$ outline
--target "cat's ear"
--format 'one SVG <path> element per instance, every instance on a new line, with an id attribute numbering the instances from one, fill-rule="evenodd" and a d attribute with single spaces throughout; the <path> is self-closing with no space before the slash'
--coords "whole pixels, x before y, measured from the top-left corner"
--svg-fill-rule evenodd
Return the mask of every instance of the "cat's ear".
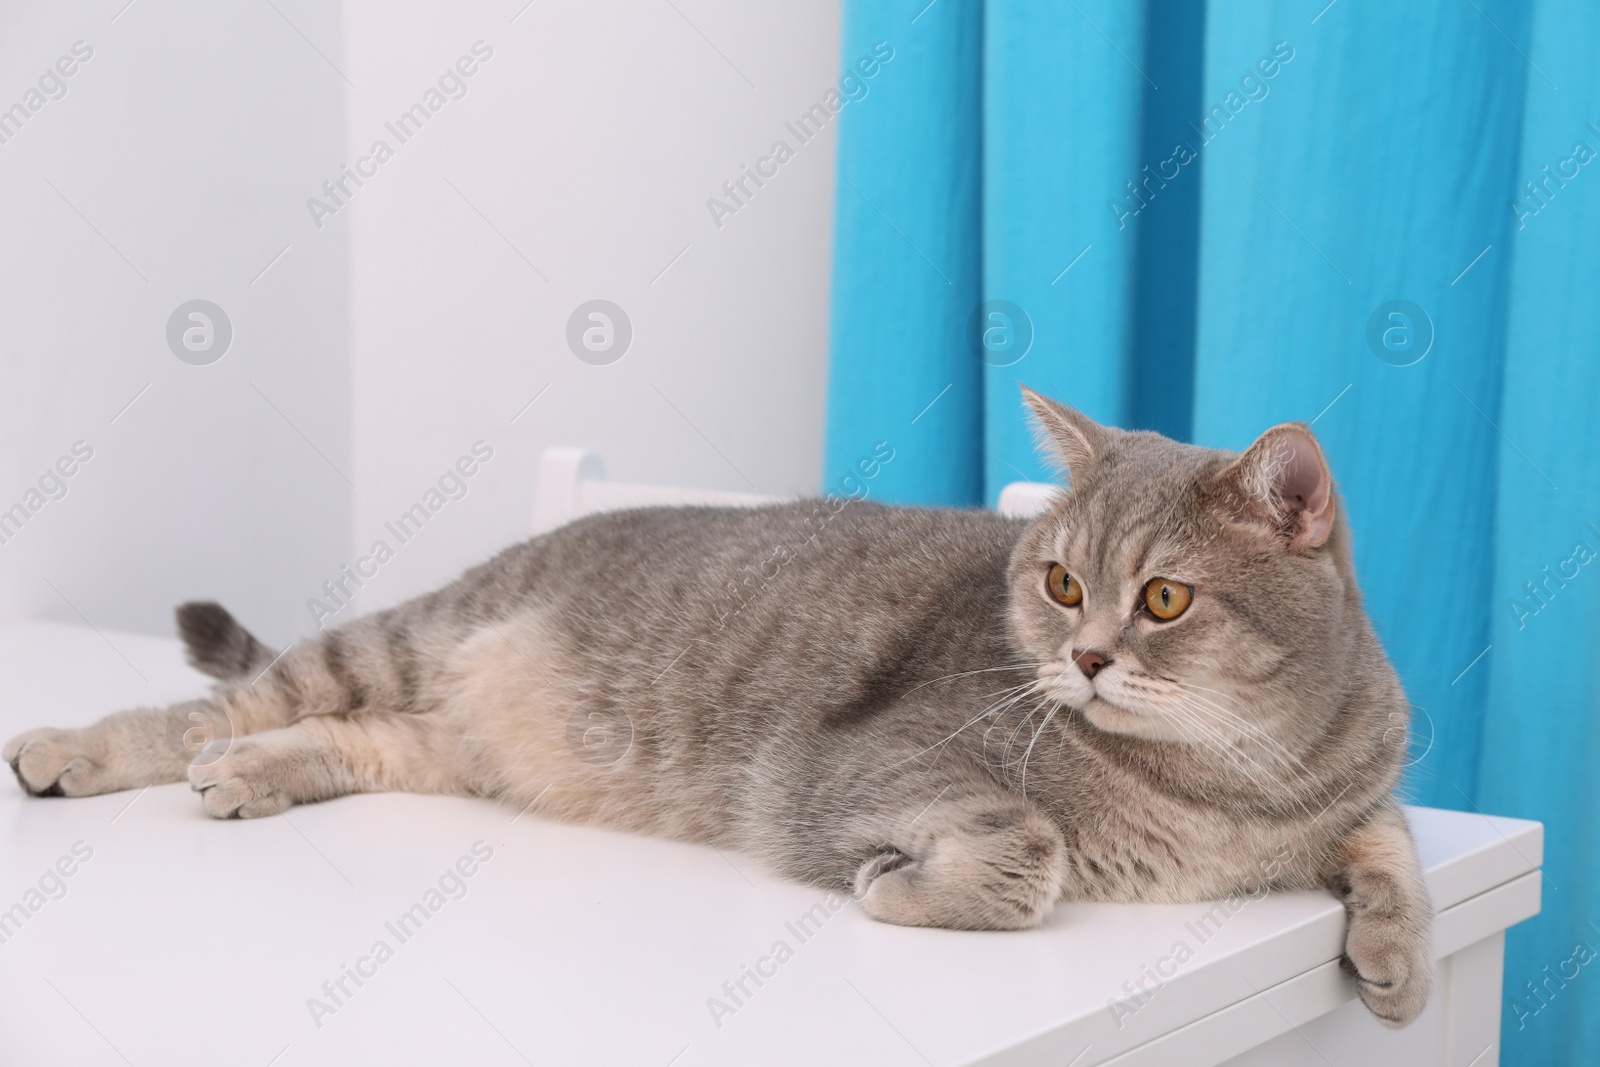
<path id="1" fill-rule="evenodd" d="M 1240 518 L 1265 524 L 1288 538 L 1291 549 L 1315 548 L 1325 543 L 1332 532 L 1336 509 L 1332 475 L 1321 448 L 1308 426 L 1300 423 L 1284 423 L 1267 430 L 1219 476 L 1243 512 Z"/>
<path id="2" fill-rule="evenodd" d="M 1021 389 L 1026 406 L 1032 412 L 1036 438 L 1042 452 L 1074 478 L 1083 474 L 1108 447 L 1111 431 L 1076 410 L 1042 395 L 1024 385 Z"/>

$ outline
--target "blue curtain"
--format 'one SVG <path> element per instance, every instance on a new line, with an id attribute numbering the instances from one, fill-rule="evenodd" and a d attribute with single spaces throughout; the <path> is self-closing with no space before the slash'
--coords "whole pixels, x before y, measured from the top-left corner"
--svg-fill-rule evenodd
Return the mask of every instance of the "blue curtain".
<path id="1" fill-rule="evenodd" d="M 1537 998 L 1528 987 L 1584 944 L 1600 951 L 1600 787 L 1591 769 L 1600 750 L 1600 612 L 1600 174 L 1600 6 L 1575 0 L 1472 0 L 1458 4 L 1161 0 L 846 0 L 842 55 L 847 70 L 876 46 L 894 49 L 865 98 L 841 112 L 826 470 L 836 478 L 881 440 L 897 450 L 869 491 L 890 502 L 980 505 L 1014 479 L 1045 479 L 1019 408 L 1019 380 L 1110 422 L 1235 450 L 1279 420 L 1310 420 L 1327 450 L 1351 516 L 1367 603 L 1416 708 L 1406 795 L 1416 803 L 1537 818 L 1548 827 L 1543 914 L 1508 935 L 1503 1061 L 1515 1064 L 1600 1063 L 1600 979 Z"/>

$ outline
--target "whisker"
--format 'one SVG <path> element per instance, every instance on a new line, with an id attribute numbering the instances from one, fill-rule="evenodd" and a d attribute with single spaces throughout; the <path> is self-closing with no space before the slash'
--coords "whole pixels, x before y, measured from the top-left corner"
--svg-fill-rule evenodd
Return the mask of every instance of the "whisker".
<path id="1" fill-rule="evenodd" d="M 1299 757 L 1263 728 L 1247 719 L 1215 700 L 1191 694 L 1191 698 L 1198 701 L 1272 751 L 1285 762 L 1292 764 L 1302 770 L 1307 769 Z M 1205 689 L 1188 683 L 1181 682 L 1177 684 L 1193 689 Z M 1212 690 L 1203 690 L 1207 692 L 1216 692 Z"/>
<path id="2" fill-rule="evenodd" d="M 1021 785 L 1021 791 L 1024 799 L 1027 795 L 1026 790 L 1026 773 L 1031 752 L 1039 737 L 1044 733 L 1062 705 L 1056 704 L 1046 715 L 1038 730 L 1034 732 L 1032 739 L 1026 751 L 1022 762 Z"/>
<path id="3" fill-rule="evenodd" d="M 1008 735 L 1002 759 L 1003 764 L 1010 753 L 1017 736 L 1029 723 L 1046 701 L 1040 701 L 1033 706 L 1026 715 Z"/>
<path id="4" fill-rule="evenodd" d="M 1002 698 L 989 705 L 948 736 L 890 766 L 898 767 L 929 752 L 946 745 L 967 729 L 999 709 L 1001 714 L 1011 706 L 1028 696 L 1030 691 L 1042 683 L 1037 679 L 1000 691 Z"/>
<path id="5" fill-rule="evenodd" d="M 1197 713 L 1198 709 L 1188 698 L 1183 698 L 1177 705 L 1168 707 L 1169 714 L 1188 723 L 1201 737 L 1205 747 L 1226 759 L 1236 771 L 1240 772 L 1246 779 L 1254 781 L 1260 776 L 1269 778 L 1273 775 L 1248 753 L 1232 744 L 1212 727 Z"/>
<path id="6" fill-rule="evenodd" d="M 1291 766 L 1305 767 L 1295 755 L 1259 726 L 1250 722 L 1228 708 L 1196 691 L 1214 692 L 1188 683 L 1176 682 L 1149 675 L 1146 680 L 1165 682 L 1173 687 L 1163 692 L 1147 684 L 1139 688 L 1154 709 L 1163 713 L 1188 743 L 1210 753 L 1244 779 L 1259 786 L 1265 783 L 1285 785 L 1283 772 Z M 1291 803 L 1309 818 L 1311 814 L 1302 796 L 1291 787 L 1284 791 Z M 1244 745 L 1245 741 L 1256 745 L 1272 756 L 1273 769 L 1266 767 Z M 1220 728 L 1225 725 L 1231 727 L 1237 736 L 1229 736 Z"/>
<path id="7" fill-rule="evenodd" d="M 1177 704 L 1167 706 L 1164 710 L 1177 722 L 1188 725 L 1194 732 L 1203 747 L 1227 760 L 1233 768 L 1247 778 L 1253 778 L 1250 767 L 1240 758 L 1244 755 L 1228 745 L 1197 715 L 1187 701 L 1181 701 Z"/>
<path id="8" fill-rule="evenodd" d="M 1241 715 L 1219 700 L 1197 695 L 1199 693 L 1209 693 L 1224 697 L 1229 695 L 1196 684 L 1177 680 L 1175 684 L 1192 691 L 1192 699 L 1200 701 L 1241 730 L 1293 761 L 1297 763 L 1299 758 L 1268 731 Z"/>
<path id="9" fill-rule="evenodd" d="M 1029 669 L 1036 669 L 1044 664 L 1040 662 L 1022 662 L 995 667 L 959 672 L 931 679 L 919 684 L 901 695 L 902 698 L 918 691 L 922 688 L 936 683 L 984 673 Z"/>
<path id="10" fill-rule="evenodd" d="M 1233 745 L 1227 745 L 1227 752 L 1243 758 L 1265 777 L 1270 779 L 1276 777 L 1264 767 L 1249 753 Z M 1308 818 L 1312 818 L 1311 813 L 1305 804 L 1304 800 L 1297 791 L 1289 790 L 1288 795 L 1295 805 Z M 1183 703 L 1186 713 L 1193 716 L 1197 708 L 1186 699 Z"/>
<path id="11" fill-rule="evenodd" d="M 1172 721 L 1192 744 L 1196 744 L 1227 762 L 1234 770 L 1247 779 L 1253 778 L 1249 768 L 1240 761 L 1239 754 L 1224 744 L 1212 734 L 1191 710 L 1182 706 L 1167 708 Z"/>

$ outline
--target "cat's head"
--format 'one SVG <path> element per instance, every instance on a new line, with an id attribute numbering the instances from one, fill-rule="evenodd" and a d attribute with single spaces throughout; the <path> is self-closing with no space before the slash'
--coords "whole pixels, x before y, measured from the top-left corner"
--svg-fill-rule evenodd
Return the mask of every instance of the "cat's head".
<path id="1" fill-rule="evenodd" d="M 1362 611 L 1337 493 L 1324 454 L 1308 426 L 1291 422 L 1270 428 L 1243 454 L 1186 445 L 1150 432 L 1128 432 L 1101 425 L 1074 410 L 1026 389 L 1042 448 L 1067 474 L 1071 487 L 1026 530 L 1012 558 L 1010 615 L 1014 641 L 1027 659 L 1038 663 L 1043 692 L 1104 732 L 1205 746 L 1253 740 L 1272 748 L 1320 733 L 1358 687 L 1393 696 L 1399 687 Z"/>

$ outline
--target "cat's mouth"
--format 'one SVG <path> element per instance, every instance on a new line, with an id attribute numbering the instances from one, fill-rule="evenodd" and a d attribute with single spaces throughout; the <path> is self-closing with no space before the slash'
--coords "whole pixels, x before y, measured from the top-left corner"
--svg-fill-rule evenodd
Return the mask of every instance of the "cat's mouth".
<path id="1" fill-rule="evenodd" d="M 1170 740 L 1175 735 L 1157 700 L 1153 706 L 1147 684 L 1132 677 L 1104 672 L 1092 680 L 1080 676 L 1067 702 L 1078 710 L 1090 724 L 1106 732 L 1149 739 Z"/>
<path id="2" fill-rule="evenodd" d="M 1104 728 L 1113 728 L 1112 724 L 1117 724 L 1149 719 L 1149 713 L 1111 701 L 1097 694 L 1087 702 L 1082 709 L 1089 719 Z"/>
<path id="3" fill-rule="evenodd" d="M 1148 740 L 1160 740 L 1165 741 L 1178 739 L 1172 727 L 1160 712 L 1150 709 L 1141 709 L 1113 702 L 1097 694 L 1082 707 L 1082 714 L 1089 723 L 1105 732 Z"/>
<path id="4" fill-rule="evenodd" d="M 1118 679 L 1109 672 L 1102 672 L 1098 678 L 1090 679 L 1069 661 L 1052 662 L 1042 674 L 1045 682 L 1045 691 L 1060 702 L 1078 711 L 1087 711 L 1093 704 L 1104 704 L 1126 714 L 1137 714 L 1121 691 L 1125 686 L 1118 684 Z"/>
<path id="5" fill-rule="evenodd" d="M 1047 679 L 1046 692 L 1061 703 L 1081 714 L 1088 723 L 1105 732 L 1151 739 L 1170 739 L 1174 734 L 1157 704 L 1152 707 L 1147 683 L 1128 674 L 1125 666 L 1100 671 L 1091 679 L 1072 662 L 1064 660 L 1050 665 L 1051 669 L 1043 672 Z"/>

